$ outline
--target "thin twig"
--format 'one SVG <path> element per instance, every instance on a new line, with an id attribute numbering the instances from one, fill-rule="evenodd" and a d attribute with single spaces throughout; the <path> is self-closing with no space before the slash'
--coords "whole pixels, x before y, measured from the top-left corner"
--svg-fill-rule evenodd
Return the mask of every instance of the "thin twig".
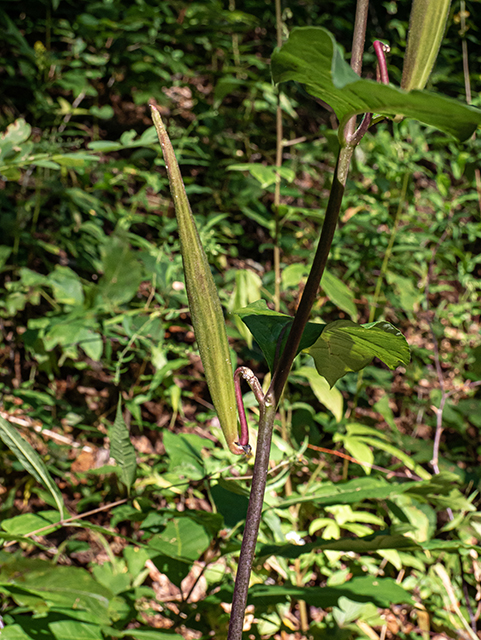
<path id="1" fill-rule="evenodd" d="M 345 453 L 326 448 L 321 447 L 314 445 L 308 444 L 308 448 L 321 452 L 331 454 L 352 462 L 361 466 L 366 466 L 372 469 L 380 471 L 389 475 L 399 477 L 406 478 L 406 473 L 399 473 L 376 465 L 371 463 L 363 462 Z M 422 478 L 410 472 L 410 479 L 422 481 Z"/>

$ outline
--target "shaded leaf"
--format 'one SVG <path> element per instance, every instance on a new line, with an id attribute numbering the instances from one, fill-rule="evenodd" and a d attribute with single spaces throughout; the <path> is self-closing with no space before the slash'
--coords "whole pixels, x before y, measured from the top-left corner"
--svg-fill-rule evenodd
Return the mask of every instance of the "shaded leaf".
<path id="1" fill-rule="evenodd" d="M 380 607 L 386 607 L 396 603 L 412 603 L 411 595 L 392 579 L 388 578 L 380 578 L 368 576 L 355 577 L 339 586 L 313 587 L 299 587 L 287 584 L 274 586 L 257 584 L 249 588 L 248 603 L 254 604 L 258 603 L 264 605 L 271 603 L 277 603 L 288 596 L 305 601 L 312 606 L 324 608 L 335 606 L 341 597 L 346 597 L 356 602 L 372 602 Z"/>
<path id="2" fill-rule="evenodd" d="M 2 417 L 0 417 L 0 437 L 8 448 L 12 451 L 27 472 L 31 474 L 35 479 L 48 489 L 54 499 L 62 518 L 64 517 L 64 503 L 61 493 L 56 484 L 50 475 L 46 466 L 40 456 L 26 440 L 20 435 L 15 427 Z"/>
<path id="3" fill-rule="evenodd" d="M 293 321 L 293 318 L 284 314 L 268 309 L 267 304 L 264 300 L 258 300 L 243 308 L 234 311 L 235 314 L 239 316 L 249 329 L 258 343 L 272 372 L 276 355 L 276 350 L 280 352 L 286 343 L 290 327 Z M 326 325 L 313 323 L 308 323 L 304 331 L 297 353 L 309 347 L 316 341 Z M 277 346 L 280 341 L 280 348 Z"/>
<path id="4" fill-rule="evenodd" d="M 39 559 L 23 558 L 17 557 L 2 563 L 0 570 L 0 584 L 7 585 L 13 585 L 27 592 L 43 597 L 50 606 L 57 606 L 90 612 L 97 617 L 99 622 L 109 624 L 108 607 L 113 595 L 109 590 L 97 583 L 87 571 L 81 568 L 56 565 Z"/>

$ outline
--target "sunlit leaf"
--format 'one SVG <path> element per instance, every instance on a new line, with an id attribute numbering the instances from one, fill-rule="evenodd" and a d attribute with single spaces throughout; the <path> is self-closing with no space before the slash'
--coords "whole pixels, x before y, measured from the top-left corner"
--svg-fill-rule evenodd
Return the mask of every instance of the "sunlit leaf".
<path id="1" fill-rule="evenodd" d="M 333 35 L 322 27 L 304 27 L 293 29 L 288 40 L 280 49 L 275 51 L 272 57 L 272 74 L 276 83 L 292 80 L 303 83 L 309 93 L 330 105 L 339 119 L 341 130 L 352 115 L 366 113 L 375 113 L 391 117 L 399 115 L 416 119 L 426 124 L 433 126 L 462 140 L 469 138 L 481 122 L 481 111 L 446 97 L 425 91 L 415 91 L 407 92 L 395 87 L 360 78 L 345 61 Z"/>
<path id="2" fill-rule="evenodd" d="M 326 325 L 316 342 L 306 350 L 314 359 L 318 373 L 326 378 L 331 386 L 340 378 L 348 372 L 359 371 L 370 363 L 375 356 L 383 362 L 392 369 L 401 364 L 407 365 L 410 361 L 410 353 L 408 345 L 402 334 L 388 322 L 378 322 L 364 325 L 360 325 L 348 320 L 338 320 Z"/>

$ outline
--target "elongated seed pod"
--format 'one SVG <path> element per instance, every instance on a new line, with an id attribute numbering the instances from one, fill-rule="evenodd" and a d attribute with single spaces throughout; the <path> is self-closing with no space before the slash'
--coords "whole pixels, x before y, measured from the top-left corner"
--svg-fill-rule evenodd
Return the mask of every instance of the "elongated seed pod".
<path id="1" fill-rule="evenodd" d="M 186 286 L 192 322 L 209 390 L 225 437 L 230 450 L 237 454 L 244 454 L 244 450 L 236 444 L 238 440 L 236 402 L 233 375 L 223 314 L 218 295 L 209 265 L 197 230 L 173 148 L 159 113 L 155 106 L 151 105 L 152 117 L 159 139 L 166 166 L 177 219 Z"/>
<path id="2" fill-rule="evenodd" d="M 438 54 L 444 34 L 450 6 L 450 0 L 413 0 L 410 19 L 406 54 L 404 61 L 401 88 L 410 91 L 414 89 L 422 90 L 425 86 L 432 70 Z"/>

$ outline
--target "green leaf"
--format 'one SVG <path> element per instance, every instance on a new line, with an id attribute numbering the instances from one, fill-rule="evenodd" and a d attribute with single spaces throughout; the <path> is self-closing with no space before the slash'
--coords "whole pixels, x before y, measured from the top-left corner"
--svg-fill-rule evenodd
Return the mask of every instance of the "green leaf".
<path id="1" fill-rule="evenodd" d="M 13 452 L 26 471 L 32 475 L 36 480 L 49 490 L 54 499 L 62 518 L 64 517 L 64 504 L 61 492 L 50 475 L 45 464 L 39 455 L 27 441 L 20 435 L 15 427 L 14 427 L 2 417 L 0 417 L 0 437 L 8 448 Z"/>
<path id="2" fill-rule="evenodd" d="M 260 558 L 274 555 L 292 560 L 298 558 L 302 555 L 318 551 L 337 551 L 345 553 L 355 553 L 362 554 L 390 549 L 401 551 L 425 549 L 435 551 L 453 551 L 461 549 L 481 549 L 481 547 L 465 543 L 458 540 L 432 540 L 424 542 L 417 542 L 413 538 L 401 535 L 392 535 L 386 530 L 362 537 L 347 537 L 329 541 L 319 538 L 313 542 L 304 545 L 286 544 L 277 544 L 261 545 L 256 552 L 256 556 Z"/>
<path id="3" fill-rule="evenodd" d="M 121 406 L 121 398 L 119 397 L 115 421 L 110 432 L 110 438 L 111 454 L 121 469 L 120 479 L 126 485 L 129 495 L 131 487 L 134 481 L 136 473 L 136 454 L 135 449 L 131 443 L 129 431 L 123 418 Z"/>
<path id="4" fill-rule="evenodd" d="M 284 314 L 268 309 L 267 304 L 264 300 L 259 300 L 241 309 L 235 310 L 233 313 L 239 316 L 249 329 L 258 343 L 272 372 L 277 351 L 281 352 L 281 350 L 285 345 L 293 318 Z M 314 344 L 326 325 L 314 323 L 308 323 L 304 331 L 297 353 L 305 349 Z M 281 339 L 280 349 L 277 345 Z"/>
<path id="5" fill-rule="evenodd" d="M 89 612 L 96 617 L 99 623 L 109 624 L 108 607 L 113 595 L 110 591 L 95 581 L 87 571 L 81 568 L 70 566 L 61 566 L 37 559 L 15 557 L 2 563 L 0 570 L 0 584 L 10 586 L 12 585 L 24 591 L 44 598 L 49 607 L 56 606 Z"/>
<path id="6" fill-rule="evenodd" d="M 340 309 L 348 313 L 352 320 L 356 320 L 358 315 L 357 309 L 354 300 L 354 295 L 352 292 L 344 282 L 326 270 L 321 278 L 321 287 L 331 302 L 332 302 Z"/>
<path id="7" fill-rule="evenodd" d="M 104 637 L 99 626 L 76 620 L 70 620 L 66 619 L 62 620 L 53 621 L 49 623 L 49 628 L 55 640 L 72 640 L 73 637 L 76 640 L 103 640 Z"/>
<path id="8" fill-rule="evenodd" d="M 368 113 L 376 113 L 391 117 L 398 115 L 416 119 L 428 125 L 433 126 L 462 140 L 469 138 L 481 122 L 481 111 L 458 102 L 449 98 L 424 91 L 414 91 L 408 92 L 390 85 L 386 85 L 370 80 L 361 79 L 344 60 L 341 52 L 332 34 L 324 28 L 316 27 L 295 28 L 281 49 L 275 51 L 272 57 L 272 74 L 275 83 L 293 80 L 304 84 L 310 94 L 321 99 L 333 108 L 340 122 L 341 133 L 349 118 L 355 114 Z"/>
<path id="9" fill-rule="evenodd" d="M 50 524 L 54 525 L 60 521 L 61 519 L 59 511 L 45 511 L 43 512 L 22 514 L 12 518 L 4 519 L 1 523 L 2 528 L 7 532 L 11 534 L 18 534 L 22 536 L 42 528 L 46 527 Z M 43 532 L 42 535 L 47 535 L 56 529 L 53 525 L 51 528 Z"/>
<path id="10" fill-rule="evenodd" d="M 358 460 L 367 475 L 371 474 L 371 466 L 374 461 L 373 451 L 358 438 L 350 436 L 345 436 L 342 441 L 345 448 L 351 456 Z"/>
<path id="11" fill-rule="evenodd" d="M 340 391 L 334 387 L 331 388 L 325 379 L 317 374 L 314 368 L 305 366 L 298 369 L 293 373 L 297 376 L 305 377 L 308 381 L 316 397 L 335 417 L 338 423 L 342 420 L 343 414 L 343 397 Z"/>
<path id="12" fill-rule="evenodd" d="M 355 577 L 339 586 L 313 587 L 299 587 L 287 584 L 281 585 L 266 585 L 256 584 L 249 588 L 248 604 L 261 604 L 265 606 L 271 603 L 278 603 L 280 598 L 292 597 L 296 599 L 303 600 L 312 606 L 324 608 L 336 606 L 340 597 L 345 597 L 357 602 L 372 602 L 380 607 L 388 607 L 392 604 L 399 603 L 412 603 L 412 597 L 405 590 L 392 579 L 388 578 L 379 578 L 371 576 Z"/>
<path id="13" fill-rule="evenodd" d="M 364 325 L 360 325 L 348 320 L 340 320 L 327 324 L 318 339 L 307 351 L 314 359 L 318 373 L 327 379 L 331 387 L 340 378 L 348 372 L 359 371 L 370 363 L 375 356 L 392 369 L 401 364 L 407 365 L 410 361 L 410 354 L 409 347 L 405 339 L 399 331 L 389 323 L 383 321 Z"/>
<path id="14" fill-rule="evenodd" d="M 303 502 L 312 502 L 318 506 L 322 505 L 351 504 L 361 502 L 365 500 L 385 499 L 393 495 L 398 495 L 408 491 L 413 487 L 419 486 L 419 483 L 414 482 L 394 483 L 389 483 L 380 478 L 369 477 L 357 478 L 346 483 L 323 483 L 321 487 L 316 491 L 311 493 L 294 495 L 288 499 L 284 498 L 279 500 L 275 507 L 282 509 Z"/>
<path id="15" fill-rule="evenodd" d="M 136 258 L 127 241 L 119 235 L 112 235 L 103 250 L 103 263 L 104 273 L 98 284 L 98 289 L 102 296 L 106 299 L 113 305 L 120 305 L 130 301 L 137 291 L 141 281 L 141 269 L 139 261 Z"/>
<path id="16" fill-rule="evenodd" d="M 23 118 L 19 118 L 7 127 L 0 137 L 0 163 L 5 162 L 8 157 L 17 155 L 20 145 L 27 141 L 31 133 L 31 127 Z"/>
<path id="17" fill-rule="evenodd" d="M 114 109 L 109 105 L 104 105 L 100 107 L 93 105 L 89 110 L 90 114 L 101 119 L 106 120 L 113 118 L 114 114 Z"/>
<path id="18" fill-rule="evenodd" d="M 48 284 L 52 287 L 54 296 L 58 303 L 71 305 L 82 305 L 84 301 L 84 295 L 82 286 L 78 275 L 73 270 L 68 267 L 56 265 L 54 270 L 47 278 Z"/>
<path id="19" fill-rule="evenodd" d="M 203 552 L 209 547 L 211 541 L 211 537 L 206 531 L 204 527 L 188 517 L 182 517 L 171 520 L 167 525 L 163 532 L 153 537 L 148 544 L 149 548 L 154 550 L 163 555 L 186 562 L 192 562 L 198 559 Z"/>
<path id="20" fill-rule="evenodd" d="M 237 164 L 228 166 L 227 169 L 237 171 L 248 171 L 261 184 L 261 188 L 265 189 L 270 186 L 276 183 L 278 174 L 290 183 L 295 179 L 295 172 L 291 169 L 287 167 L 278 167 L 270 165 L 268 166 L 257 163 L 246 163 L 244 164 Z"/>

